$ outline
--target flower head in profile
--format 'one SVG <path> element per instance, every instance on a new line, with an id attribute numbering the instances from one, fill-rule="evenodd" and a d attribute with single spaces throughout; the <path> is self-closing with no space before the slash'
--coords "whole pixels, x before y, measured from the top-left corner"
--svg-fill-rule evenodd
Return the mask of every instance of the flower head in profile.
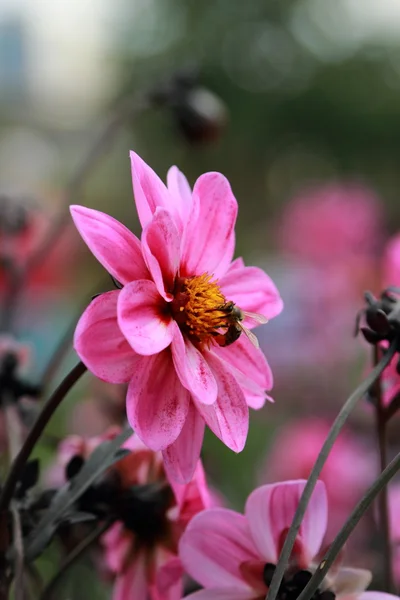
<path id="1" fill-rule="evenodd" d="M 201 462 L 197 463 L 193 479 L 187 484 L 180 484 L 169 480 L 164 467 L 161 453 L 146 448 L 136 435 L 132 435 L 122 446 L 128 453 L 111 467 L 80 499 L 79 510 L 90 512 L 102 519 L 114 518 L 114 522 L 101 538 L 101 549 L 108 572 L 114 579 L 113 600 L 124 600 L 131 597 L 155 600 L 180 600 L 182 596 L 182 582 L 183 568 L 178 555 L 178 543 L 188 523 L 192 517 L 212 504 Z M 50 471 L 49 483 L 59 486 L 66 482 L 102 442 L 112 439 L 121 432 L 118 427 L 110 428 L 102 435 L 91 438 L 82 438 L 78 436 L 69 436 L 60 445 L 56 463 Z"/>
<path id="2" fill-rule="evenodd" d="M 204 511 L 192 519 L 181 540 L 179 550 L 183 564 L 188 573 L 206 589 L 188 596 L 194 600 L 265 600 L 280 553 L 306 481 L 298 480 L 262 486 L 251 493 L 247 501 L 244 515 L 222 508 L 214 508 Z M 310 579 L 319 562 L 319 555 L 327 524 L 327 502 L 324 484 L 319 481 L 314 492 L 297 536 L 291 558 L 278 594 L 278 600 L 288 599 L 296 600 Z M 371 573 L 366 570 L 340 567 L 336 565 L 324 580 L 323 585 L 312 598 L 316 600 L 333 600 L 337 597 L 355 600 L 387 600 L 397 597 L 377 592 L 364 592 L 371 579 Z"/>
<path id="3" fill-rule="evenodd" d="M 237 452 L 243 450 L 248 430 L 248 407 L 260 408 L 266 400 L 265 391 L 272 388 L 272 376 L 264 355 L 241 333 L 243 323 L 250 330 L 258 322 L 245 316 L 242 311 L 261 314 L 266 320 L 276 316 L 282 310 L 282 301 L 271 279 L 259 268 L 245 266 L 241 258 L 232 261 L 235 242 L 234 228 L 237 214 L 237 203 L 226 178 L 218 173 L 206 173 L 197 180 L 192 192 L 183 174 L 174 166 L 169 170 L 166 187 L 151 168 L 131 152 L 133 184 L 137 210 L 143 230 L 140 241 L 120 223 L 106 214 L 79 206 L 70 207 L 74 222 L 90 250 L 122 287 L 95 298 L 80 319 L 75 334 L 74 346 L 82 361 L 99 378 L 112 383 L 129 382 L 127 397 L 127 413 L 129 422 L 142 441 L 154 451 L 162 450 L 166 467 L 179 481 L 188 481 L 193 473 L 199 456 L 206 424 L 228 447 Z"/>

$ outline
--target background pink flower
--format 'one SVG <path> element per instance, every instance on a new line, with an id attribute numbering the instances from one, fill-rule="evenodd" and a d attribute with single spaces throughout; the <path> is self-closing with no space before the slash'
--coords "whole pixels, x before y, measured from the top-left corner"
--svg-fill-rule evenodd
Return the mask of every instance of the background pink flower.
<path id="1" fill-rule="evenodd" d="M 136 436 L 132 436 L 125 446 L 130 448 L 133 452 L 116 465 L 123 488 L 135 487 L 135 501 L 128 509 L 125 522 L 117 521 L 102 538 L 106 564 L 115 576 L 113 600 L 126 600 L 130 598 L 157 600 L 180 600 L 182 596 L 182 581 L 183 569 L 177 553 L 178 542 L 188 523 L 198 512 L 210 506 L 210 499 L 201 462 L 197 464 L 194 476 L 190 483 L 181 485 L 169 480 L 164 470 L 161 453 L 155 453 L 144 446 Z M 141 501 L 140 487 L 143 491 L 143 500 Z"/>
<path id="2" fill-rule="evenodd" d="M 192 193 L 186 179 L 175 166 L 168 171 L 167 188 L 154 172 L 135 154 L 131 152 L 133 184 L 136 204 L 143 231 L 140 241 L 120 223 L 108 215 L 79 206 L 71 207 L 75 224 L 91 251 L 108 271 L 124 287 L 97 297 L 83 314 L 76 329 L 74 346 L 82 361 L 99 378 L 112 383 L 128 382 L 127 411 L 129 422 L 145 444 L 153 450 L 162 450 L 166 466 L 178 481 L 187 481 L 192 477 L 199 456 L 206 424 L 228 447 L 237 452 L 243 450 L 248 430 L 248 407 L 259 408 L 266 402 L 265 390 L 272 388 L 272 374 L 264 356 L 244 335 L 226 348 L 224 335 L 230 331 L 232 302 L 244 310 L 263 314 L 269 320 L 282 310 L 282 302 L 272 280 L 257 267 L 245 267 L 241 258 L 232 262 L 237 204 L 227 180 L 220 173 L 206 173 L 197 180 Z M 257 324 L 246 318 L 246 326 Z"/>
<path id="3" fill-rule="evenodd" d="M 350 430 L 344 430 L 336 441 L 319 478 L 324 482 L 326 491 L 329 510 L 329 522 L 327 528 L 327 541 L 331 541 L 347 517 L 349 513 L 373 479 L 376 469 L 375 461 L 372 454 Z M 266 458 L 262 481 L 272 482 L 302 478 L 307 479 L 330 429 L 330 423 L 324 419 L 310 417 L 301 419 L 282 426 L 274 440 Z"/>
<path id="4" fill-rule="evenodd" d="M 291 200 L 284 211 L 280 233 L 280 243 L 282 250 L 301 260 L 305 260 L 314 264 L 329 265 L 345 261 L 349 259 L 372 257 L 376 255 L 382 236 L 382 210 L 378 199 L 372 191 L 363 185 L 355 183 L 342 184 L 333 182 L 306 190 Z"/>
<path id="5" fill-rule="evenodd" d="M 283 543 L 306 482 L 299 480 L 262 486 L 251 493 L 247 500 L 244 515 L 225 509 L 210 509 L 202 512 L 192 520 L 181 540 L 179 550 L 182 561 L 186 569 L 205 589 L 190 596 L 194 600 L 263 600 L 268 590 Z M 289 592 L 295 597 L 303 590 L 318 562 L 318 556 L 325 533 L 328 513 L 325 489 L 323 482 L 318 482 L 300 528 L 288 568 L 278 598 L 285 598 Z M 364 592 L 371 579 L 370 572 L 362 569 L 340 568 L 336 566 L 325 579 L 324 592 L 331 590 L 336 596 L 358 598 L 365 600 L 384 600 L 388 595 L 375 592 Z"/>

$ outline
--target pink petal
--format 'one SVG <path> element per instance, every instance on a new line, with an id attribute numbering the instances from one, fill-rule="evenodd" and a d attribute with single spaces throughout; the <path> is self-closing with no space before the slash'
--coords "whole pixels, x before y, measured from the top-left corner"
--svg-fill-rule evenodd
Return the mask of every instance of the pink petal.
<path id="1" fill-rule="evenodd" d="M 185 423 L 181 432 L 173 444 L 169 445 L 163 452 L 164 465 L 168 475 L 171 479 L 180 483 L 188 483 L 192 478 L 198 462 L 203 441 L 205 424 L 203 419 L 198 412 L 192 401 L 190 401 L 189 408 Z"/>
<path id="2" fill-rule="evenodd" d="M 214 346 L 211 351 L 216 354 L 236 371 L 233 372 L 239 372 L 246 376 L 249 381 L 253 382 L 260 388 L 264 390 L 270 390 L 273 386 L 273 376 L 271 370 L 263 352 L 255 347 L 243 333 L 236 342 L 226 347 L 220 347 Z"/>
<path id="3" fill-rule="evenodd" d="M 101 538 L 102 545 L 105 547 L 105 555 L 107 566 L 115 573 L 119 573 L 123 571 L 128 557 L 131 554 L 134 547 L 134 543 L 133 534 L 127 530 L 125 528 L 122 522 L 115 522 L 110 528 Z"/>
<path id="4" fill-rule="evenodd" d="M 282 537 L 287 531 L 290 526 L 302 492 L 306 482 L 301 480 L 262 486 L 252 492 L 246 503 L 245 513 L 248 519 L 251 532 L 254 541 L 260 553 L 267 562 L 276 563 L 284 540 Z M 318 552 L 326 531 L 327 519 L 327 501 L 325 487 L 322 481 L 318 481 L 302 522 L 299 533 L 299 538 L 307 554 L 305 562 L 310 561 Z"/>
<path id="5" fill-rule="evenodd" d="M 186 224 L 191 209 L 192 201 L 192 191 L 186 178 L 180 170 L 176 166 L 172 166 L 167 173 L 167 186 L 171 196 L 175 199 L 175 204 L 180 215 L 183 224 Z"/>
<path id="6" fill-rule="evenodd" d="M 87 245 L 96 258 L 113 277 L 123 284 L 127 283 L 136 279 L 147 279 L 149 274 L 142 255 L 140 240 L 123 225 L 118 221 L 102 212 L 74 204 L 70 209 L 73 220 L 80 234 Z"/>
<path id="7" fill-rule="evenodd" d="M 275 285 L 267 274 L 262 270 L 256 267 L 246 267 L 240 268 L 233 264 L 225 275 L 218 281 L 222 292 L 226 298 L 239 306 L 242 310 L 261 314 L 268 319 L 275 317 L 282 311 L 283 303 L 278 291 Z M 248 322 L 248 326 L 255 324 Z"/>
<path id="8" fill-rule="evenodd" d="M 201 590 L 187 596 L 185 596 L 185 600 L 252 600 L 258 598 L 257 594 L 250 590 L 239 590 L 236 588 L 210 588 L 208 589 Z"/>
<path id="9" fill-rule="evenodd" d="M 148 280 L 139 280 L 126 285 L 120 292 L 117 309 L 119 327 L 132 348 L 140 355 L 154 355 L 169 346 L 173 338 L 174 328 L 174 321 L 166 312 L 164 299 L 160 296 L 154 283 Z"/>
<path id="10" fill-rule="evenodd" d="M 214 502 L 214 498 L 212 498 L 208 487 L 204 470 L 201 460 L 198 460 L 196 466 L 192 479 L 189 483 L 179 483 L 172 479 L 169 480 L 175 496 L 176 501 L 179 511 L 178 522 L 185 527 L 194 516 L 201 511 L 212 506 L 218 506 Z"/>
<path id="11" fill-rule="evenodd" d="M 251 589 L 243 578 L 240 568 L 241 563 L 251 560 L 258 560 L 259 556 L 257 550 L 252 541 L 247 519 L 242 515 L 231 510 L 220 508 L 215 508 L 201 512 L 191 520 L 181 539 L 179 547 L 179 554 L 183 564 L 188 573 L 204 587 L 232 587 L 247 591 Z"/>
<path id="12" fill-rule="evenodd" d="M 168 191 L 166 186 L 156 174 L 135 152 L 131 151 L 130 154 L 132 173 L 132 180 L 136 206 L 140 222 L 143 229 L 150 221 L 158 206 L 167 209 L 173 216 L 178 226 L 180 226 L 180 218 L 177 205 L 180 202 L 174 198 Z"/>
<path id="13" fill-rule="evenodd" d="M 77 325 L 74 336 L 74 347 L 81 360 L 96 377 L 111 383 L 124 383 L 130 380 L 134 372 L 136 363 L 139 358 L 132 349 L 120 331 L 117 320 L 117 303 L 120 292 L 116 290 L 101 295 L 94 299 L 82 315 Z"/>
<path id="14" fill-rule="evenodd" d="M 232 262 L 227 272 L 227 273 L 231 273 L 231 272 L 245 267 L 244 261 L 242 257 L 238 257 Z"/>
<path id="15" fill-rule="evenodd" d="M 200 402 L 207 404 L 213 404 L 217 398 L 217 383 L 213 374 L 204 356 L 187 338 L 183 337 L 179 327 L 175 324 L 175 331 L 171 346 L 172 354 L 175 368 L 182 383 L 196 398 Z"/>
<path id="16" fill-rule="evenodd" d="M 128 569 L 122 574 L 117 577 L 113 591 L 112 600 L 126 600 L 129 598 L 145 599 L 147 597 L 148 585 L 146 573 L 145 554 L 141 553 L 130 565 Z"/>
<path id="17" fill-rule="evenodd" d="M 156 598 L 161 600 L 181 600 L 182 596 L 182 577 L 184 573 L 182 563 L 178 557 L 174 556 L 162 564 L 157 570 L 155 580 L 155 588 Z"/>
<path id="18" fill-rule="evenodd" d="M 142 249 L 145 260 L 154 281 L 160 294 L 168 301 L 172 300 L 172 294 L 174 286 L 174 280 L 178 269 L 180 258 L 180 236 L 177 228 L 169 212 L 161 208 L 157 208 L 153 218 L 144 229 L 142 236 Z"/>
<path id="19" fill-rule="evenodd" d="M 199 275 L 207 272 L 217 278 L 225 273 L 231 261 L 234 249 L 234 229 L 237 212 L 237 203 L 227 179 L 219 173 L 206 173 L 199 178 L 194 186 L 192 210 L 184 232 L 184 236 L 182 244 L 181 276 L 187 276 Z"/>
<path id="20" fill-rule="evenodd" d="M 398 596 L 382 592 L 374 591 L 368 591 L 361 594 L 357 595 L 357 600 L 398 600 Z"/>
<path id="21" fill-rule="evenodd" d="M 206 405 L 199 402 L 194 398 L 198 410 L 208 426 L 221 441 L 232 450 L 239 453 L 243 448 L 247 438 L 249 419 L 249 413 L 243 392 L 233 375 L 226 368 L 221 360 L 215 355 L 208 351 L 206 357 L 208 363 L 212 370 L 218 385 L 218 396 L 216 402 L 212 405 Z"/>
<path id="22" fill-rule="evenodd" d="M 140 438 L 149 448 L 156 451 L 164 449 L 175 441 L 183 428 L 189 408 L 190 393 L 182 386 L 176 374 L 169 349 L 150 357 L 142 357 L 136 364 L 134 373 L 128 388 L 127 399 L 127 415 L 129 423 Z"/>

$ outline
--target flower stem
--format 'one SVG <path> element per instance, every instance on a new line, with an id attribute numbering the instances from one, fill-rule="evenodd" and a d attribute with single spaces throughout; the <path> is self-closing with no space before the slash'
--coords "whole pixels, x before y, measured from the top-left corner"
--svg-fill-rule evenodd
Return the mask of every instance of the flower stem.
<path id="1" fill-rule="evenodd" d="M 299 596 L 297 600 L 310 600 L 315 592 L 318 588 L 332 565 L 335 561 L 344 545 L 360 520 L 375 499 L 382 491 L 387 484 L 396 474 L 400 469 L 400 452 L 389 464 L 370 487 L 362 499 L 358 503 L 341 529 L 307 585 Z"/>
<path id="2" fill-rule="evenodd" d="M 390 529 L 388 505 L 388 489 L 386 485 L 382 490 L 378 498 L 380 528 L 383 538 L 383 551 L 382 555 L 383 561 L 383 572 L 385 591 L 389 593 L 393 593 L 392 556 L 392 549 L 390 535 Z M 374 387 L 375 405 L 375 416 L 376 428 L 379 452 L 380 470 L 382 473 L 387 465 L 387 450 L 386 429 L 387 421 L 385 413 L 385 409 L 382 402 L 382 396 L 381 375 L 376 380 Z M 374 354 L 373 359 L 376 366 L 379 362 L 380 351 L 377 344 L 373 348 Z"/>
<path id="3" fill-rule="evenodd" d="M 71 565 L 73 565 L 95 541 L 109 528 L 112 523 L 111 519 L 99 524 L 93 531 L 89 533 L 87 537 L 82 540 L 66 558 L 54 577 L 46 586 L 41 596 L 41 600 L 51 600 L 55 592 L 58 585 Z"/>
<path id="4" fill-rule="evenodd" d="M 302 521 L 319 476 L 332 448 L 335 441 L 349 416 L 355 407 L 358 401 L 365 396 L 365 395 L 390 362 L 396 351 L 396 346 L 398 342 L 397 337 L 392 343 L 377 365 L 372 370 L 366 378 L 349 397 L 343 406 L 335 420 L 323 445 L 315 463 L 305 486 L 292 522 L 285 540 L 269 589 L 267 596 L 267 600 L 275 600 L 277 595 Z"/>
<path id="5" fill-rule="evenodd" d="M 135 94 L 124 98 L 117 106 L 114 112 L 104 125 L 66 186 L 63 199 L 63 203 L 60 213 L 55 219 L 47 234 L 28 258 L 23 266 L 18 269 L 13 268 L 10 274 L 9 290 L 6 294 L 1 317 L 1 329 L 10 331 L 22 292 L 29 275 L 46 257 L 65 229 L 70 222 L 69 215 L 69 205 L 78 201 L 88 177 L 97 165 L 99 160 L 109 149 L 117 134 L 128 119 L 140 114 L 150 106 L 150 101 L 147 94 Z"/>
<path id="6" fill-rule="evenodd" d="M 24 443 L 14 461 L 4 484 L 0 497 L 0 515 L 7 509 L 12 498 L 15 488 L 32 451 L 35 445 L 53 414 L 66 395 L 88 368 L 80 361 L 64 379 L 56 389 L 43 407 L 37 418 Z"/>

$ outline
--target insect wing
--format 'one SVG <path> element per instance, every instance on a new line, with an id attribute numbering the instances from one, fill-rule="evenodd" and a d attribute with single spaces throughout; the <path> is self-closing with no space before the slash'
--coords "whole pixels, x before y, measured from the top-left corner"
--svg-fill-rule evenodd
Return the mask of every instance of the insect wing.
<path id="1" fill-rule="evenodd" d="M 260 314 L 246 311 L 242 311 L 244 316 L 251 319 L 255 321 L 259 324 L 264 324 L 268 323 L 268 319 L 264 316 Z"/>
<path id="2" fill-rule="evenodd" d="M 240 323 L 240 327 L 243 332 L 253 345 L 255 348 L 259 349 L 259 343 L 257 337 L 252 332 L 242 325 Z"/>

